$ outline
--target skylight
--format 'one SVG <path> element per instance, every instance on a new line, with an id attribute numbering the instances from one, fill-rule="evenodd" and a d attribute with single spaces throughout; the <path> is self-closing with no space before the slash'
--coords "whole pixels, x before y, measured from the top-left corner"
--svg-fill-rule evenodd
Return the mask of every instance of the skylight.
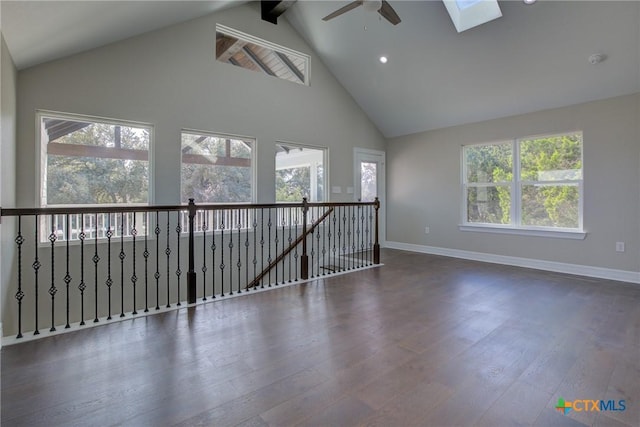
<path id="1" fill-rule="evenodd" d="M 461 32 L 493 20 L 502 16 L 497 0 L 443 0 L 443 1 L 458 32 Z"/>

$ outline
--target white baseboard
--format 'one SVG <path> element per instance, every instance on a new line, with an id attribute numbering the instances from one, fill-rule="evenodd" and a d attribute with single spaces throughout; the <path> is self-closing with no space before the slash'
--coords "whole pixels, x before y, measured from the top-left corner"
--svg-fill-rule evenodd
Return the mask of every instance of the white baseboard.
<path id="1" fill-rule="evenodd" d="M 464 259 L 499 264 L 529 268 L 596 278 L 620 281 L 638 284 L 640 283 L 640 272 L 605 268 L 533 259 L 454 249 L 387 241 L 385 246 L 388 248 Z"/>

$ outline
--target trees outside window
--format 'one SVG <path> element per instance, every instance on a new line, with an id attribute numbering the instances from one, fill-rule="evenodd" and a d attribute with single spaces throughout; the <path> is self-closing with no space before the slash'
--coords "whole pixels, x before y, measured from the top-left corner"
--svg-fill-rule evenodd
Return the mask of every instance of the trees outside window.
<path id="1" fill-rule="evenodd" d="M 312 202 L 320 202 L 325 201 L 325 157 L 326 149 L 318 148 L 313 148 L 287 143 L 277 143 L 276 148 L 275 168 L 276 182 L 276 202 L 299 202 L 305 197 Z"/>
<path id="2" fill-rule="evenodd" d="M 193 198 L 197 203 L 250 203 L 254 200 L 253 193 L 253 156 L 255 140 L 248 138 L 243 138 L 199 132 L 182 131 L 182 168 L 181 172 L 182 194 L 181 198 L 183 203 L 187 203 L 189 198 Z"/>
<path id="3" fill-rule="evenodd" d="M 524 228 L 582 229 L 582 186 L 583 180 L 582 157 L 582 133 L 576 132 L 558 135 L 522 138 L 513 141 L 463 146 L 463 184 L 464 210 L 463 223 L 468 224 L 486 224 Z"/>
<path id="4" fill-rule="evenodd" d="M 145 204 L 149 202 L 149 149 L 151 142 L 151 127 L 146 125 L 72 116 L 40 114 L 40 143 L 42 156 L 40 176 L 41 193 L 41 206 L 71 205 L 132 204 Z"/>

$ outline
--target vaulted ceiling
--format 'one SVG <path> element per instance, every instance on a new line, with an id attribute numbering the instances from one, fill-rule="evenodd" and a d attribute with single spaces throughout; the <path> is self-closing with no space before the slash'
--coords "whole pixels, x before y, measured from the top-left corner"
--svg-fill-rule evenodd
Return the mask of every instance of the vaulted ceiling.
<path id="1" fill-rule="evenodd" d="M 375 13 L 359 7 L 327 22 L 321 19 L 350 1 L 303 1 L 294 3 L 279 19 L 285 19 L 297 30 L 385 136 L 390 137 L 477 121 L 575 104 L 592 100 L 640 92 L 640 1 L 570 1 L 540 0 L 531 6 L 519 1 L 500 1 L 503 17 L 458 34 L 441 1 L 389 1 L 403 21 L 395 27 Z M 2 32 L 18 68 L 24 68 L 240 4 L 245 1 L 151 1 L 129 2 L 90 1 L 4 1 L 2 5 Z M 604 54 L 605 61 L 591 65 L 587 58 L 594 53 Z M 378 60 L 382 54 L 389 58 L 385 65 Z"/>

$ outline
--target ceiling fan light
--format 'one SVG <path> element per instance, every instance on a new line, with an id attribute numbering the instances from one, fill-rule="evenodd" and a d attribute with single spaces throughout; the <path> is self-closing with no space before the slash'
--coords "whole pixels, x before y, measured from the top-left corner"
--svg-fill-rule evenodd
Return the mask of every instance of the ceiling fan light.
<path id="1" fill-rule="evenodd" d="M 375 12 L 379 10 L 382 6 L 382 0 L 364 0 L 363 5 L 364 9 L 368 11 Z"/>

